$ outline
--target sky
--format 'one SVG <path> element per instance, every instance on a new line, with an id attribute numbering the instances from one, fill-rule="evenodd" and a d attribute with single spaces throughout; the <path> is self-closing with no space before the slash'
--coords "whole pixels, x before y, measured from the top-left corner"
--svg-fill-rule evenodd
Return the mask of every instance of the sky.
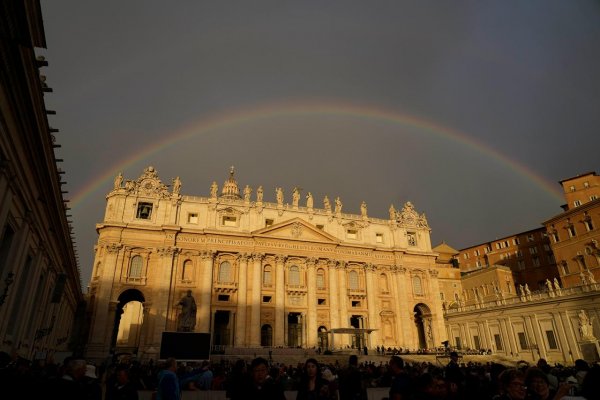
<path id="1" fill-rule="evenodd" d="M 166 185 L 179 175 L 184 195 L 207 196 L 212 180 L 221 187 L 233 165 L 239 186 L 264 187 L 266 201 L 275 201 L 275 187 L 282 186 L 289 203 L 293 187 L 312 192 L 319 207 L 325 195 L 342 198 L 344 212 L 359 214 L 361 201 L 367 202 L 369 216 L 387 218 L 390 204 L 400 209 L 408 200 L 428 218 L 433 246 L 444 242 L 459 249 L 539 227 L 542 222 L 561 212 L 563 201 L 559 180 L 594 171 L 600 172 L 600 2 L 579 0 L 479 1 L 196 1 L 101 1 L 54 0 L 41 2 L 48 49 L 35 49 L 49 61 L 43 72 L 54 92 L 45 94 L 46 107 L 57 112 L 47 117 L 61 147 L 55 151 L 65 172 L 83 288 L 88 287 L 97 237 L 95 226 L 103 220 L 107 195 L 118 172 L 126 179 L 137 179 L 146 167 L 153 165 Z"/>

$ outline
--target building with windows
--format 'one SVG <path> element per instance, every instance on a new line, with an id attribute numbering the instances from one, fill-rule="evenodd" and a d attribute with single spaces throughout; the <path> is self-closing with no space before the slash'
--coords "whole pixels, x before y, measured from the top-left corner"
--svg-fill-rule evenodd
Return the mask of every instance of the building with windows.
<path id="1" fill-rule="evenodd" d="M 525 232 L 461 250 L 458 256 L 463 273 L 461 281 L 465 293 L 458 307 L 445 308 L 445 321 L 450 344 L 461 348 L 491 349 L 495 354 L 532 361 L 542 357 L 550 362 L 573 363 L 578 357 L 590 361 L 600 360 L 600 285 L 596 282 L 600 275 L 599 231 L 600 205 L 600 181 L 594 172 L 561 181 L 567 203 L 562 207 L 564 212 L 544 222 L 544 228 Z M 519 287 L 516 291 L 501 292 L 489 291 L 501 282 L 506 282 L 506 288 Z M 538 266 L 535 257 L 541 260 Z M 514 285 L 509 281 L 514 276 Z"/>
<path id="2" fill-rule="evenodd" d="M 440 295 L 440 268 L 430 242 L 430 229 L 426 218 L 408 201 L 400 210 L 390 207 L 389 218 L 382 219 L 369 216 L 365 202 L 361 207 L 361 215 L 342 213 L 342 199 L 323 198 L 323 207 L 317 207 L 311 193 L 306 193 L 301 205 L 299 188 L 293 189 L 290 203 L 285 202 L 283 188 L 277 188 L 274 202 L 265 201 L 262 188 L 239 188 L 232 169 L 220 192 L 217 183 L 213 181 L 209 196 L 189 196 L 180 194 L 181 182 L 176 177 L 170 186 L 163 184 L 155 168 L 147 167 L 139 178 L 125 181 L 120 173 L 115 179 L 114 188 L 108 195 L 104 220 L 97 225 L 98 239 L 90 287 L 88 312 L 91 320 L 87 357 L 101 359 L 113 352 L 132 352 L 143 358 L 156 358 L 163 331 L 177 331 L 181 312 L 180 300 L 190 289 L 197 305 L 193 328 L 195 332 L 210 333 L 213 346 L 257 347 L 264 346 L 339 348 L 385 347 L 420 348 L 439 346 L 446 339 Z"/>
<path id="3" fill-rule="evenodd" d="M 509 268 L 513 275 L 515 285 L 527 285 L 532 291 L 544 287 L 546 278 L 552 279 L 560 276 L 545 227 L 541 227 L 466 248 L 460 250 L 458 257 L 461 273 L 466 274 L 488 268 L 492 266 L 501 266 Z M 467 293 L 467 298 L 474 293 Z"/>
<path id="4" fill-rule="evenodd" d="M 0 350 L 27 359 L 51 357 L 58 352 L 71 352 L 81 350 L 79 342 L 83 304 L 80 277 L 67 213 L 68 209 L 64 194 L 62 177 L 64 173 L 56 164 L 61 161 L 55 156 L 55 149 L 59 147 L 53 135 L 57 130 L 50 127 L 47 115 L 53 113 L 45 108 L 44 96 L 51 91 L 40 72 L 47 64 L 44 58 L 36 56 L 36 49 L 46 47 L 40 4 L 35 0 L 6 0 L 0 4 Z"/>
<path id="5" fill-rule="evenodd" d="M 594 282 L 600 278 L 600 232 L 599 228 L 600 220 L 600 178 L 595 172 L 591 172 L 560 181 L 567 202 L 563 207 L 564 212 L 544 222 L 545 228 L 549 234 L 551 246 L 556 259 L 561 280 L 566 288 Z"/>

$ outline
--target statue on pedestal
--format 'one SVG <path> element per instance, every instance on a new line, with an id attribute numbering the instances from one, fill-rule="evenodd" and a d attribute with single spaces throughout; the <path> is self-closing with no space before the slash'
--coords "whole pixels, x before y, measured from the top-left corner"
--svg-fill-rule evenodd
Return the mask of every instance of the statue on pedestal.
<path id="1" fill-rule="evenodd" d="M 306 206 L 308 209 L 312 209 L 314 204 L 313 196 L 312 195 L 309 191 L 306 197 Z"/>
<path id="2" fill-rule="evenodd" d="M 281 187 L 277 187 L 276 190 L 276 198 L 278 206 L 283 206 L 284 197 L 283 190 Z"/>
<path id="3" fill-rule="evenodd" d="M 191 290 L 187 290 L 187 295 L 182 298 L 177 304 L 182 306 L 181 314 L 179 316 L 178 321 L 177 332 L 193 332 L 195 328 L 196 320 L 196 314 L 197 308 L 196 303 Z"/>
<path id="4" fill-rule="evenodd" d="M 114 188 L 115 190 L 120 189 L 123 181 L 123 176 L 121 172 L 119 172 L 119 174 L 115 177 L 114 184 Z"/>
<path id="5" fill-rule="evenodd" d="M 263 190 L 262 186 L 259 186 L 256 193 L 256 199 L 257 203 L 262 203 L 263 199 Z"/>
<path id="6" fill-rule="evenodd" d="M 580 310 L 578 314 L 579 322 L 579 330 L 583 340 L 595 340 L 593 332 L 593 327 L 590 319 L 587 315 L 584 310 Z"/>

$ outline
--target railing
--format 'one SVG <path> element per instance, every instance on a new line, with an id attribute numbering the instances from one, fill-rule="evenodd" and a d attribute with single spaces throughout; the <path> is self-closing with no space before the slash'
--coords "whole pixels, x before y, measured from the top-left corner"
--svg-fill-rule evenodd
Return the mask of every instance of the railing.
<path id="1" fill-rule="evenodd" d="M 533 302 L 554 299 L 562 297 L 600 291 L 600 284 L 596 283 L 583 285 L 573 287 L 556 289 L 551 291 L 546 289 L 535 291 L 521 295 L 513 295 L 510 297 L 499 298 L 495 300 L 460 306 L 456 308 L 445 309 L 445 314 L 455 314 L 463 312 L 502 307 L 529 302 Z"/>

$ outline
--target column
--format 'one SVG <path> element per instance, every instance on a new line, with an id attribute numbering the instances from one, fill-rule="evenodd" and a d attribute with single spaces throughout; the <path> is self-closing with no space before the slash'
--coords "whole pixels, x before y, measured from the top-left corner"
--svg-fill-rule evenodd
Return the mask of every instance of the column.
<path id="1" fill-rule="evenodd" d="M 339 328 L 340 326 L 339 319 L 338 296 L 338 292 L 336 270 L 337 261 L 329 259 L 327 263 L 329 276 L 329 284 L 330 316 L 330 329 Z"/>
<path id="2" fill-rule="evenodd" d="M 250 338 L 249 343 L 251 347 L 259 347 L 261 342 L 260 332 L 261 324 L 261 279 L 263 254 L 256 253 L 252 255 L 253 268 L 252 271 L 252 287 L 250 305 Z"/>
<path id="3" fill-rule="evenodd" d="M 197 304 L 197 317 L 198 321 L 197 326 L 198 332 L 206 333 L 210 333 L 211 323 L 211 308 L 212 286 L 214 262 L 215 251 L 209 250 L 210 251 L 205 251 L 201 254 L 202 266 L 200 277 L 200 300 Z"/>
<path id="4" fill-rule="evenodd" d="M 111 336 L 111 331 L 114 321 L 114 311 L 111 313 L 109 309 L 109 305 L 111 298 L 112 288 L 115 278 L 115 272 L 117 269 L 117 260 L 119 253 L 123 246 L 120 244 L 112 244 L 105 247 L 105 255 L 102 261 L 103 266 L 98 291 L 96 295 L 94 324 L 91 329 L 87 354 L 91 357 L 105 357 L 109 349 Z"/>
<path id="5" fill-rule="evenodd" d="M 348 328 L 350 324 L 348 313 L 348 303 L 347 274 L 347 270 L 345 261 L 339 261 L 336 266 L 338 287 L 339 303 L 339 327 L 344 328 Z M 348 344 L 348 336 L 343 334 L 339 341 L 344 345 Z"/>
<path id="6" fill-rule="evenodd" d="M 285 346 L 285 325 L 286 321 L 285 314 L 285 263 L 286 257 L 282 255 L 278 255 L 276 258 L 276 282 L 275 305 L 275 312 L 274 345 L 277 346 Z"/>
<path id="7" fill-rule="evenodd" d="M 157 248 L 157 254 L 159 258 L 158 263 L 159 278 L 155 287 L 158 299 L 164 300 L 157 303 L 155 309 L 156 315 L 155 317 L 156 321 L 154 335 L 154 343 L 159 343 L 162 339 L 162 332 L 168 330 L 170 308 L 174 306 L 169 297 L 173 283 L 174 255 L 177 253 L 178 249 L 171 247 Z"/>
<path id="8" fill-rule="evenodd" d="M 306 343 L 307 347 L 316 347 L 318 335 L 317 330 L 317 314 L 316 281 L 316 266 L 315 268 L 316 259 L 312 258 L 308 258 L 306 261 L 307 269 L 307 293 L 308 311 L 306 321 L 306 336 L 307 340 Z"/>
<path id="9" fill-rule="evenodd" d="M 368 317 L 369 326 L 366 328 L 376 329 L 378 330 L 372 332 L 369 336 L 369 340 L 371 347 L 382 344 L 380 337 L 380 320 L 376 311 L 380 309 L 377 304 L 376 288 L 374 283 L 376 271 L 376 266 L 370 263 L 365 265 L 366 283 L 367 295 Z"/>
<path id="10" fill-rule="evenodd" d="M 442 309 L 442 302 L 440 296 L 440 290 L 438 278 L 439 271 L 435 269 L 429 269 L 430 293 L 430 298 L 434 304 L 432 312 L 433 341 L 433 346 L 439 346 L 447 339 L 444 335 L 445 330 L 444 327 L 444 321 Z"/>
<path id="11" fill-rule="evenodd" d="M 418 347 L 418 344 L 415 340 L 414 335 L 416 334 L 413 321 L 413 311 L 409 309 L 407 299 L 406 268 L 402 267 L 397 267 L 394 276 L 396 279 L 397 297 L 398 301 L 397 306 L 397 330 L 399 333 L 399 346 L 404 348 L 408 347 L 414 349 Z"/>
<path id="12" fill-rule="evenodd" d="M 246 346 L 246 328 L 247 324 L 246 320 L 247 298 L 247 283 L 248 255 L 244 254 L 238 256 L 238 284 L 237 307 L 235 330 L 235 347 Z"/>

